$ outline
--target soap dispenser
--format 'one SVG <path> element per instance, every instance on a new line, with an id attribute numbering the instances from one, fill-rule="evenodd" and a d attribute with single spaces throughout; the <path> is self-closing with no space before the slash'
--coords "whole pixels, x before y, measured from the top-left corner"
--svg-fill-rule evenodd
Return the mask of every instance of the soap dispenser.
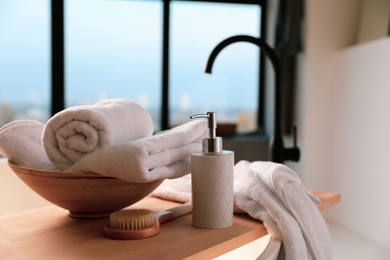
<path id="1" fill-rule="evenodd" d="M 209 136 L 202 139 L 202 152 L 194 153 L 191 156 L 192 199 L 193 208 L 192 219 L 193 226 L 201 228 L 224 228 L 233 225 L 233 186 L 234 174 L 233 170 L 234 164 L 234 152 L 230 151 L 224 151 L 222 148 L 222 138 L 216 136 L 217 121 L 216 118 L 216 112 L 209 112 L 206 114 L 199 114 L 191 116 L 190 119 L 200 118 L 204 118 L 208 119 Z"/>

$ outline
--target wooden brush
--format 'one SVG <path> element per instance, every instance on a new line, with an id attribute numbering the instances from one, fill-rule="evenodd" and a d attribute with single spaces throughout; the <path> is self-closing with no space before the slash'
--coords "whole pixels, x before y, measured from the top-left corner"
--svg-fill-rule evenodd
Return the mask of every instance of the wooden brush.
<path id="1" fill-rule="evenodd" d="M 192 212 L 192 205 L 187 203 L 173 208 L 155 213 L 151 210 L 147 209 L 127 209 L 118 211 L 111 214 L 109 224 L 107 224 L 104 230 L 106 235 L 110 238 L 124 240 L 131 240 L 147 238 L 158 234 L 160 229 L 160 224 L 167 222 L 190 213 Z"/>

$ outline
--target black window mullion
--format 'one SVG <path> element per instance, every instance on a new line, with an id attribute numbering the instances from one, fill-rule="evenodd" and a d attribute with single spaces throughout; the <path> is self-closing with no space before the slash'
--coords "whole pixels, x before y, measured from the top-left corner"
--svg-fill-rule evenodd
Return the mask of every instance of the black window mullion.
<path id="1" fill-rule="evenodd" d="M 164 0 L 163 7 L 163 46 L 162 75 L 162 99 L 161 122 L 161 127 L 163 131 L 169 128 L 169 32 L 170 8 L 170 0 Z"/>
<path id="2" fill-rule="evenodd" d="M 265 56 L 260 52 L 259 80 L 258 105 L 257 124 L 259 133 L 264 133 L 265 125 L 265 96 L 266 92 L 265 87 L 265 74 L 266 76 L 265 69 Z M 267 18 L 266 13 L 267 15 L 266 8 L 266 1 L 262 1 L 261 8 L 261 16 L 260 37 L 263 39 L 265 39 L 267 31 L 266 28 L 267 28 L 266 24 Z"/>
<path id="3" fill-rule="evenodd" d="M 51 3 L 51 71 L 52 69 L 51 78 L 51 115 L 53 115 L 60 111 L 64 109 L 64 90 L 65 84 L 64 69 L 64 0 L 52 0 Z"/>

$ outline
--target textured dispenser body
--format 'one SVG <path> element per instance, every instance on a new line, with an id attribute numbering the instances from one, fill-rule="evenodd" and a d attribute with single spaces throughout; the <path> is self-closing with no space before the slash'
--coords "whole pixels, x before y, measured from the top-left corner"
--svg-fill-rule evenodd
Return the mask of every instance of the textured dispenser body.
<path id="1" fill-rule="evenodd" d="M 206 228 L 223 228 L 231 226 L 233 223 L 233 186 L 234 174 L 233 170 L 234 164 L 234 153 L 231 151 L 223 151 L 222 153 L 218 154 L 195 153 L 191 155 L 192 194 L 193 211 L 192 218 L 192 223 L 195 227 Z"/>

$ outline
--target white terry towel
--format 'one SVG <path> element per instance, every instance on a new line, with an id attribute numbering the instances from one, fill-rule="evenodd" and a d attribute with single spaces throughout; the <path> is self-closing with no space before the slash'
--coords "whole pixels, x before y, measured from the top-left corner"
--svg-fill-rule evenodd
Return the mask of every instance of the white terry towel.
<path id="1" fill-rule="evenodd" d="M 163 181 L 151 194 L 151 196 L 158 197 L 167 200 L 184 203 L 190 203 L 192 200 L 192 193 L 191 174 L 187 174 L 182 177 L 174 179 L 168 179 Z"/>
<path id="2" fill-rule="evenodd" d="M 236 213 L 240 213 L 245 212 L 254 218 L 262 221 L 271 236 L 275 238 L 283 241 L 283 249 L 279 259 L 296 260 L 314 259 L 323 260 L 332 259 L 332 254 L 331 241 L 328 229 L 322 216 L 316 207 L 320 200 L 313 196 L 306 190 L 297 174 L 285 165 L 268 162 L 256 162 L 240 161 L 234 167 L 234 208 Z M 151 195 L 167 199 L 182 202 L 187 202 L 191 200 L 191 177 L 188 175 L 181 178 L 173 180 L 165 180 Z"/>
<path id="3" fill-rule="evenodd" d="M 41 143 L 41 138 L 44 127 L 43 123 L 33 120 L 15 120 L 5 125 L 0 128 L 0 154 L 2 155 L 15 164 L 22 166 L 39 169 L 54 169 L 55 167 L 51 162 L 47 156 Z"/>
<path id="4" fill-rule="evenodd" d="M 207 135 L 207 122 L 202 120 L 189 122 L 166 131 L 161 132 L 152 136 L 104 148 L 86 156 L 71 167 L 66 171 L 75 172 L 92 172 L 106 176 L 110 176 L 130 182 L 141 182 L 139 183 L 151 182 L 158 179 L 177 178 L 189 173 L 190 167 L 190 154 L 201 150 L 201 139 Z"/>
<path id="5" fill-rule="evenodd" d="M 154 130 L 152 119 L 149 113 L 142 107 L 138 104 L 128 99 L 120 98 L 105 100 L 94 105 L 77 106 L 66 109 L 54 115 L 46 124 L 42 138 L 44 148 L 49 158 L 60 170 L 64 170 L 68 168 L 88 154 L 105 147 L 115 145 L 128 140 L 134 140 L 152 135 Z"/>
<path id="6" fill-rule="evenodd" d="M 285 259 L 314 259 L 325 260 L 332 259 L 332 251 L 330 235 L 326 224 L 322 216 L 316 206 L 318 199 L 308 193 L 297 174 L 285 165 L 268 162 L 255 162 L 251 163 L 243 161 L 235 173 L 237 180 L 235 184 L 236 203 L 239 208 L 248 213 L 253 217 L 264 221 L 264 224 L 271 235 L 277 238 L 280 233 L 285 253 Z M 267 217 L 264 213 L 264 209 L 274 222 L 267 222 Z M 275 229 L 274 224 L 276 224 L 278 229 Z"/>

